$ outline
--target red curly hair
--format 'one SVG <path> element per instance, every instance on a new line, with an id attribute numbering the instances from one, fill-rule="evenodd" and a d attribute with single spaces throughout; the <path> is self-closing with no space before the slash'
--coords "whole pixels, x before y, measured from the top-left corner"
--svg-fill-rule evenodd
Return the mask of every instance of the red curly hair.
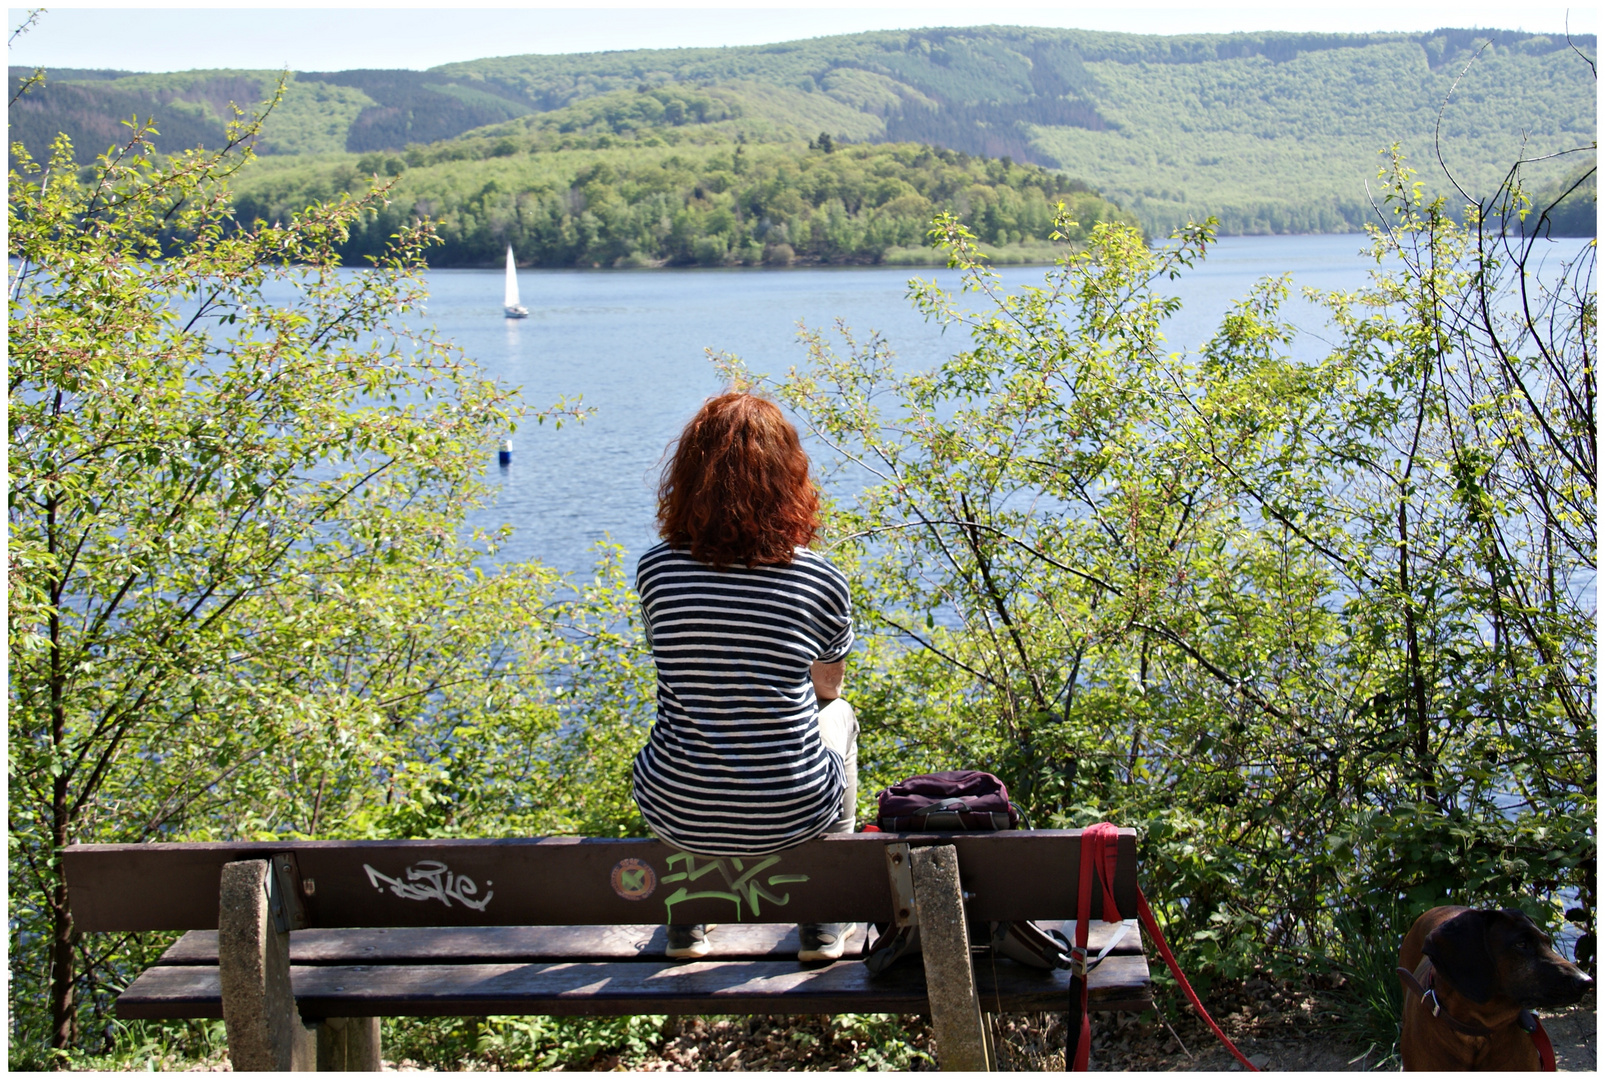
<path id="1" fill-rule="evenodd" d="M 818 530 L 819 496 L 796 430 L 772 401 L 746 393 L 728 393 L 708 400 L 683 430 L 664 469 L 658 490 L 658 532 L 669 544 L 688 550 L 694 559 L 716 567 L 790 564 L 795 548 L 809 544 Z"/>

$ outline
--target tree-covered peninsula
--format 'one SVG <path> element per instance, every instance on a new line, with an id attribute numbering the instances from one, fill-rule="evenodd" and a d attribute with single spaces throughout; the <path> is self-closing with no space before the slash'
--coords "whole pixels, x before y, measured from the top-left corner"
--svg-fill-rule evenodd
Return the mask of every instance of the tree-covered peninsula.
<path id="1" fill-rule="evenodd" d="M 379 252 L 392 234 L 419 217 L 434 221 L 442 244 L 428 256 L 432 266 L 472 266 L 497 264 L 509 244 L 521 265 L 586 267 L 911 263 L 943 261 L 946 257 L 924 245 L 933 215 L 953 211 L 972 223 L 994 261 L 1052 261 L 1056 208 L 1063 203 L 1077 224 L 1066 238 L 1081 241 L 1098 222 L 1135 220 L 1073 178 L 1035 166 L 915 144 L 840 145 L 823 133 L 810 144 L 646 140 L 621 147 L 612 136 L 511 137 L 495 134 L 411 149 L 404 154 L 261 160 L 240 179 L 238 214 L 243 219 L 282 220 L 314 201 L 332 199 L 393 175 L 385 203 L 354 224 L 340 251 L 348 260 Z"/>

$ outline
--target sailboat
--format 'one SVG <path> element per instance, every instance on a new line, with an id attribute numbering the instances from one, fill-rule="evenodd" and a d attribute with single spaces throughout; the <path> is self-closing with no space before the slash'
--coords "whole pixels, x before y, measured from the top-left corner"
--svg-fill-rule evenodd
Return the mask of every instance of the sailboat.
<path id="1" fill-rule="evenodd" d="M 507 318 L 524 318 L 528 316 L 529 312 L 527 308 L 521 305 L 519 296 L 513 250 L 510 243 L 507 248 L 504 305 Z"/>

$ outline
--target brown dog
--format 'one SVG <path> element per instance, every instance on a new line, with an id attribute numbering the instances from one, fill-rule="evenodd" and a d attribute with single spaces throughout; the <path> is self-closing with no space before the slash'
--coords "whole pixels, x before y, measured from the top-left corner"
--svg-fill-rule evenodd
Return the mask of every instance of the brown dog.
<path id="1" fill-rule="evenodd" d="M 1404 939 L 1399 962 L 1426 994 L 1416 991 L 1401 973 L 1406 988 L 1400 1044 L 1404 1070 L 1481 1071 L 1539 1071 L 1540 1060 L 1534 1037 L 1517 1022 L 1525 1010 L 1568 1005 L 1580 1000 L 1594 980 L 1555 952 L 1547 936 L 1519 909 L 1480 910 L 1444 905 L 1421 915 Z"/>

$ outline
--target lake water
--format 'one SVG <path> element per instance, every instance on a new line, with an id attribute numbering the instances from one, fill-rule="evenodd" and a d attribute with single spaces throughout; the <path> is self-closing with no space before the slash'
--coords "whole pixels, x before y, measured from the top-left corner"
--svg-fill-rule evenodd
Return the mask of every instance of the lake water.
<path id="1" fill-rule="evenodd" d="M 580 396 L 596 415 L 560 431 L 528 424 L 515 437 L 512 464 L 504 469 L 487 460 L 487 479 L 497 486 L 494 504 L 474 516 L 476 526 L 513 525 L 513 537 L 498 555 L 501 560 L 538 559 L 566 573 L 589 572 L 594 542 L 608 537 L 627 548 L 627 566 L 653 542 L 654 491 L 665 448 L 705 398 L 723 389 L 704 349 L 734 352 L 755 371 L 779 374 L 807 359 L 797 336 L 799 323 L 827 329 L 840 319 L 862 340 L 873 329 L 888 339 L 902 367 L 927 368 L 968 345 L 966 338 L 925 321 L 906 299 L 908 281 L 915 275 L 957 286 L 957 274 L 938 270 L 899 268 L 811 268 L 776 270 L 524 271 L 518 276 L 528 319 L 503 318 L 501 271 L 437 270 L 428 275 L 431 296 L 425 320 L 461 346 L 493 376 L 521 388 L 531 406 L 540 408 L 564 396 Z M 1227 237 L 1214 246 L 1205 262 L 1164 287 L 1183 299 L 1184 309 L 1167 327 L 1171 349 L 1193 349 L 1208 339 L 1229 305 L 1263 276 L 1292 273 L 1296 288 L 1352 289 L 1363 285 L 1375 262 L 1361 255 L 1364 236 Z M 1295 324 L 1318 335 L 1324 325 L 1319 310 L 1297 299 L 1286 310 Z M 1041 283 L 1045 267 L 1004 267 L 998 273 L 1008 287 Z M 1313 354 L 1323 346 L 1316 335 L 1298 347 Z"/>

